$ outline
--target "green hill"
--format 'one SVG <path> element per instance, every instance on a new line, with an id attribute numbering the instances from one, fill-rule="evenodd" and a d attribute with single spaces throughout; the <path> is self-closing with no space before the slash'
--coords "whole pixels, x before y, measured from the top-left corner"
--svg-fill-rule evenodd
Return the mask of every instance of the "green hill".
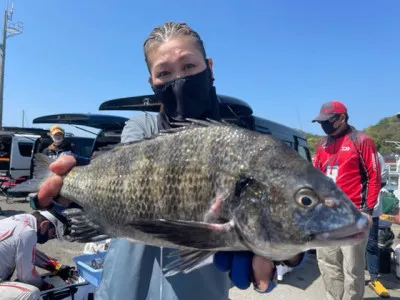
<path id="1" fill-rule="evenodd" d="M 400 141 L 400 120 L 396 116 L 392 116 L 381 119 L 377 124 L 369 126 L 364 130 L 375 142 L 379 152 L 384 155 L 389 154 L 396 153 L 400 153 L 400 149 L 396 149 L 396 145 L 386 142 L 389 141 Z M 315 151 L 316 143 L 322 136 L 312 134 L 302 131 L 301 131 L 305 136 L 307 140 L 312 155 Z"/>

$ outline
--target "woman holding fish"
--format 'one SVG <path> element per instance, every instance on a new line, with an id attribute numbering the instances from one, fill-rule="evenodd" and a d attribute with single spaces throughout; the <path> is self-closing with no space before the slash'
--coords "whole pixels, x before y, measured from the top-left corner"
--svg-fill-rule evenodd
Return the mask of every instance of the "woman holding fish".
<path id="1" fill-rule="evenodd" d="M 247 289 L 252 282 L 258 292 L 270 292 L 275 286 L 273 279 L 275 268 L 273 262 L 249 252 L 220 252 L 215 255 L 213 263 L 206 263 L 188 274 L 181 273 L 167 278 L 162 271 L 162 266 L 168 259 L 169 249 L 150 246 L 121 239 L 113 239 L 106 258 L 101 285 L 96 295 L 96 299 L 228 299 L 228 294 L 232 283 L 242 289 Z M 155 117 L 147 114 L 134 118 L 127 122 L 122 134 L 122 142 L 128 142 L 142 139 L 150 136 L 162 129 L 172 128 L 171 122 L 187 118 L 210 119 L 219 120 L 218 100 L 213 82 L 214 78 L 212 59 L 207 59 L 203 43 L 198 33 L 184 23 L 168 22 L 154 29 L 144 44 L 145 59 L 150 73 L 149 81 L 156 96 L 163 105 L 162 111 Z M 51 200 L 57 196 L 62 186 L 62 177 L 53 177 L 47 181 L 38 194 L 38 205 L 45 207 L 51 204 Z M 63 174 L 77 164 L 72 156 L 64 155 L 51 165 L 51 170 L 57 174 Z M 297 255 L 290 263 L 294 266 L 300 263 L 303 255 Z"/>
<path id="2" fill-rule="evenodd" d="M 154 29 L 144 44 L 145 58 L 150 75 L 149 82 L 163 110 L 157 115 L 144 114 L 128 121 L 120 138 L 123 144 L 94 158 L 89 165 L 74 168 L 76 162 L 73 156 L 63 155 L 50 165 L 51 172 L 61 175 L 67 173 L 65 177 L 52 176 L 42 185 L 37 197 L 37 206 L 47 207 L 59 196 L 71 200 L 83 208 L 64 209 L 63 213 L 72 223 L 67 234 L 81 243 L 93 239 L 105 239 L 105 234 L 114 237 L 105 260 L 101 284 L 96 294 L 96 299 L 228 299 L 231 284 L 245 290 L 252 284 L 259 293 L 269 293 L 274 287 L 274 261 L 282 261 L 291 266 L 297 266 L 304 257 L 303 252 L 311 248 L 358 242 L 366 238 L 368 220 L 330 179 L 281 142 L 268 135 L 204 120 L 220 120 L 218 97 L 215 90 L 212 60 L 208 58 L 198 33 L 184 23 L 168 22 Z M 170 256 L 177 247 L 182 252 L 175 267 L 182 271 L 169 277 L 164 271 L 164 266 L 175 263 Z M 177 128 L 176 123 L 188 119 L 199 119 L 186 128 Z M 47 166 L 44 158 L 39 155 L 35 157 L 39 167 Z M 162 130 L 171 132 L 153 137 Z"/>

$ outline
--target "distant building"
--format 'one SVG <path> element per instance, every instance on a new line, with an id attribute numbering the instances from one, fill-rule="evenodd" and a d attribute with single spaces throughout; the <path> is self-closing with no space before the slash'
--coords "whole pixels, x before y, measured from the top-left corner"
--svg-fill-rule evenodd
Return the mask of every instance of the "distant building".
<path id="1" fill-rule="evenodd" d="M 396 154 L 397 155 L 388 155 L 384 156 L 384 160 L 389 169 L 389 174 L 388 183 L 387 181 L 388 188 L 393 187 L 393 189 L 400 189 L 400 156 Z"/>

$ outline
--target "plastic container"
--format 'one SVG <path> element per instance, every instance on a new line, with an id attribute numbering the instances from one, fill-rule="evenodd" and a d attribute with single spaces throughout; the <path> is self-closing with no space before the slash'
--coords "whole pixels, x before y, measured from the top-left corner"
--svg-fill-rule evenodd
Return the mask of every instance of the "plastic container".
<path id="1" fill-rule="evenodd" d="M 93 254 L 88 254 L 77 256 L 73 258 L 77 266 L 77 271 L 81 277 L 82 277 L 87 281 L 96 287 L 98 287 L 100 283 L 103 269 L 102 264 L 103 266 L 104 259 L 107 253 L 108 252 L 101 252 Z M 98 265 L 99 267 L 95 269 L 94 265 Z"/>

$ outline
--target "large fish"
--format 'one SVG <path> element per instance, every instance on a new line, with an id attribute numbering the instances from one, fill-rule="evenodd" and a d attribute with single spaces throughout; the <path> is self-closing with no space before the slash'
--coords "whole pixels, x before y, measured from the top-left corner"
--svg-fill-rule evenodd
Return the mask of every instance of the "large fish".
<path id="1" fill-rule="evenodd" d="M 75 167 L 65 176 L 60 195 L 83 207 L 63 211 L 70 224 L 67 234 L 71 241 L 86 242 L 112 237 L 119 237 L 156 246 L 176 248 L 182 253 L 181 258 L 174 266 L 175 271 L 186 271 L 216 251 L 252 251 L 261 256 L 275 260 L 285 260 L 311 248 L 357 243 L 365 239 L 369 228 L 368 220 L 332 181 L 296 152 L 272 136 L 220 123 L 192 120 L 179 129 L 137 142 L 117 146 L 93 159 L 90 165 Z M 49 177 L 48 165 L 51 161 L 48 157 L 38 154 L 36 158 L 36 173 L 45 178 Z"/>

